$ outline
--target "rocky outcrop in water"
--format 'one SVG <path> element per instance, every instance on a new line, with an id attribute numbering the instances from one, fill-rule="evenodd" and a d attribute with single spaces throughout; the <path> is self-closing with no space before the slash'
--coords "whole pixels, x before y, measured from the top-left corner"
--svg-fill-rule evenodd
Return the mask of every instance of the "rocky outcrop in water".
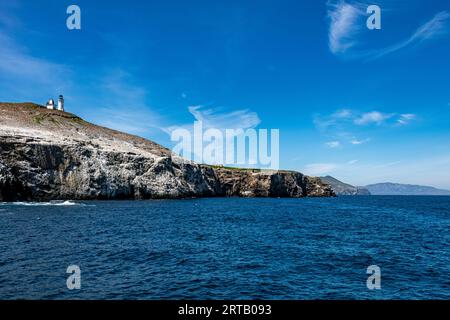
<path id="1" fill-rule="evenodd" d="M 230 169 L 197 164 L 183 159 L 173 154 L 167 149 L 151 141 L 91 124 L 72 114 L 43 108 L 31 103 L 20 104 L 0 103 L 0 201 L 40 201 L 74 199 L 145 199 L 225 196 L 260 197 L 285 197 L 330 196 L 334 195 L 329 186 L 323 183 L 317 178 L 308 177 L 296 172 L 283 171 L 279 172 L 267 172 L 259 170 Z"/>

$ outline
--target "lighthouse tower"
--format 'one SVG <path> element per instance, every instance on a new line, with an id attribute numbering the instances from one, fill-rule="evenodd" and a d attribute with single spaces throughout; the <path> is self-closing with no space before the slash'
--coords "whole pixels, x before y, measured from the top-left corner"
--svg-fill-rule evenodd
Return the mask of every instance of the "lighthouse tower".
<path id="1" fill-rule="evenodd" d="M 58 101 L 58 103 L 57 110 L 62 111 L 64 111 L 64 100 L 63 95 L 60 95 Z"/>

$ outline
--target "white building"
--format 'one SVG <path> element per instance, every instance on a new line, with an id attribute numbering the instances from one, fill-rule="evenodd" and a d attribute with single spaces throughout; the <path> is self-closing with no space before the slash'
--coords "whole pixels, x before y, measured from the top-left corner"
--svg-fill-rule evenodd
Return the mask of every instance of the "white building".
<path id="1" fill-rule="evenodd" d="M 58 110 L 60 111 L 64 111 L 64 100 L 63 95 L 60 95 L 58 101 Z"/>
<path id="2" fill-rule="evenodd" d="M 46 108 L 50 110 L 55 110 L 64 111 L 64 99 L 62 95 L 60 95 L 58 101 L 57 108 L 55 105 L 55 101 L 52 99 L 49 100 L 46 105 Z"/>
<path id="3" fill-rule="evenodd" d="M 51 99 L 47 102 L 46 107 L 47 109 L 54 110 L 55 108 L 55 104 L 53 99 Z"/>

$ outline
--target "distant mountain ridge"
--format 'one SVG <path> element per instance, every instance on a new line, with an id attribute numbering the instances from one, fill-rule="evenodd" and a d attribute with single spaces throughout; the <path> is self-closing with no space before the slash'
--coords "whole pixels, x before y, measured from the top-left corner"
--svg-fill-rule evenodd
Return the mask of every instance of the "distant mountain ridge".
<path id="1" fill-rule="evenodd" d="M 319 178 L 325 183 L 330 185 L 332 189 L 338 196 L 341 195 L 370 195 L 371 193 L 367 189 L 363 187 L 353 186 L 349 184 L 343 182 L 331 176 L 327 176 Z"/>
<path id="2" fill-rule="evenodd" d="M 372 195 L 450 195 L 450 190 L 438 189 L 433 187 L 427 186 L 415 185 L 392 183 L 381 183 L 368 185 L 365 187 L 369 190 Z"/>
<path id="3" fill-rule="evenodd" d="M 324 183 L 329 184 L 336 195 L 341 196 L 364 195 L 432 195 L 443 196 L 450 195 L 450 190 L 439 189 L 434 187 L 428 186 L 393 183 L 390 182 L 384 183 L 371 184 L 363 187 L 350 185 L 339 180 L 331 176 L 319 177 Z"/>

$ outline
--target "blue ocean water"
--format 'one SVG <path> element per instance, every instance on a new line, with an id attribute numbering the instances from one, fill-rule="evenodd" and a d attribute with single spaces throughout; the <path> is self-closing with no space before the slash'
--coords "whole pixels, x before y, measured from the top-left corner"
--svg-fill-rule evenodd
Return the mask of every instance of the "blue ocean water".
<path id="1" fill-rule="evenodd" d="M 373 196 L 367 197 L 312 198 L 298 199 L 204 199 L 186 200 L 75 202 L 36 204 L 0 204 L 0 299 L 450 299 L 450 197 L 402 197 Z M 81 269 L 81 290 L 68 290 L 66 284 L 68 265 L 78 265 Z M 368 290 L 366 268 L 371 265 L 378 265 L 381 269 L 381 290 Z"/>

